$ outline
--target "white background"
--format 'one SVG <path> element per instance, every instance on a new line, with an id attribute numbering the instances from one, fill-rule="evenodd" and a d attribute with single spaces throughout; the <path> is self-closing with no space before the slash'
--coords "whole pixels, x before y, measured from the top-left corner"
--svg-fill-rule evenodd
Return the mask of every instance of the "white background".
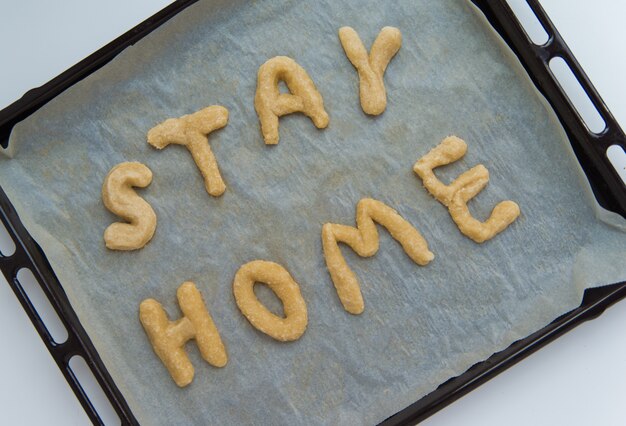
<path id="1" fill-rule="evenodd" d="M 622 425 L 626 424 L 626 341 L 624 331 L 626 320 L 626 301 L 611 308 L 599 318 L 581 326 L 500 375 L 429 419 L 426 423 L 432 426 L 459 425 L 561 425 Z M 42 84 L 166 5 L 166 0 L 103 1 L 67 0 L 53 2 L 23 0 L 0 3 L 0 109 L 17 99 L 27 90 Z M 89 421 L 5 280 L 0 276 L 0 337 L 2 344 L 0 355 L 0 424 L 53 425 L 85 425 Z M 614 0 L 581 1 L 541 0 L 544 6 L 619 122 L 626 128 L 626 26 L 622 22 L 626 12 L 626 2 Z M 0 249 L 9 243 L 0 225 Z M 522 0 L 510 0 L 519 11 Z M 116 418 L 104 409 L 106 419 Z M 97 405 L 103 405 L 102 399 L 95 397 Z"/>

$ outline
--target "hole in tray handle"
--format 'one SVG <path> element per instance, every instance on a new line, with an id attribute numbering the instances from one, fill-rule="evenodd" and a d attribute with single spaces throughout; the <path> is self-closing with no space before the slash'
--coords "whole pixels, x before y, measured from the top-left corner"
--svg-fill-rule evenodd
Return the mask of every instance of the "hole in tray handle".
<path id="1" fill-rule="evenodd" d="M 533 43 L 539 46 L 545 45 L 549 41 L 550 35 L 538 18 L 526 0 L 506 0 L 506 2 L 515 15 L 527 36 Z"/>
<path id="2" fill-rule="evenodd" d="M 606 127 L 606 123 L 578 80 L 571 68 L 564 58 L 556 56 L 549 60 L 549 67 L 554 77 L 570 101 L 574 108 L 585 124 L 588 130 L 593 133 L 598 134 L 604 131 Z"/>
<path id="3" fill-rule="evenodd" d="M 12 256 L 15 252 L 16 246 L 8 231 L 2 222 L 0 222 L 0 257 L 8 257 Z"/>
<path id="4" fill-rule="evenodd" d="M 615 169 L 625 186 L 626 184 L 626 153 L 622 147 L 618 145 L 612 145 L 606 150 L 606 155 L 614 169 Z"/>
<path id="5" fill-rule="evenodd" d="M 98 415 L 101 421 L 105 426 L 120 425 L 121 421 L 118 415 L 108 399 L 85 360 L 82 356 L 74 355 L 70 360 L 68 364 L 72 374 Z"/>
<path id="6" fill-rule="evenodd" d="M 17 282 L 26 296 L 42 322 L 49 336 L 55 343 L 60 344 L 66 341 L 68 337 L 68 332 L 66 328 L 31 270 L 27 268 L 23 268 L 18 271 L 16 278 Z"/>

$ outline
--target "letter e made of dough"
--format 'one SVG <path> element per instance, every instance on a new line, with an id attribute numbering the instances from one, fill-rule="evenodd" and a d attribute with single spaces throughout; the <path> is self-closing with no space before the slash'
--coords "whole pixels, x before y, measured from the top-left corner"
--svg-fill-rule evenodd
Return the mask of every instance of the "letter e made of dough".
<path id="1" fill-rule="evenodd" d="M 471 168 L 463 173 L 448 185 L 440 181 L 434 174 L 434 169 L 458 161 L 467 153 L 467 145 L 465 141 L 455 136 L 449 136 L 415 163 L 413 170 L 420 177 L 424 186 L 434 198 L 447 207 L 453 220 L 463 234 L 477 243 L 482 243 L 491 239 L 504 230 L 519 217 L 521 212 L 518 204 L 510 200 L 506 200 L 499 203 L 494 207 L 488 219 L 482 222 L 474 218 L 470 212 L 467 203 L 486 187 L 489 181 L 489 172 L 486 167 L 480 164 Z"/>

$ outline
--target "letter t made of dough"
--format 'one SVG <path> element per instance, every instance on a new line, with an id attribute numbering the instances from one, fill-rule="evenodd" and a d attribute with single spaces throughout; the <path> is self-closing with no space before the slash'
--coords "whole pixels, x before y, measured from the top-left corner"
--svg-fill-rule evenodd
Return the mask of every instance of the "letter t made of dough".
<path id="1" fill-rule="evenodd" d="M 206 191 L 211 195 L 216 197 L 223 194 L 226 187 L 221 175 L 215 158 L 208 142 L 208 134 L 213 131 L 225 127 L 228 121 L 228 110 L 221 106 L 210 106 L 197 112 L 177 118 L 170 118 L 154 127 L 148 132 L 147 139 L 148 143 L 159 150 L 173 143 L 185 146 L 191 154 L 204 179 Z"/>

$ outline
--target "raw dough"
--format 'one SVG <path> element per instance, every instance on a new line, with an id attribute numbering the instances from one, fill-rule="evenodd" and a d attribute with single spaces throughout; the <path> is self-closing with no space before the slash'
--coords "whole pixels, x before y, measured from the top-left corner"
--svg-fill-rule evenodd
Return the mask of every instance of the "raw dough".
<path id="1" fill-rule="evenodd" d="M 210 364 L 216 367 L 223 367 L 227 364 L 228 358 L 225 348 L 218 331 L 205 305 L 199 292 L 193 282 L 184 282 L 178 289 L 177 294 L 178 302 L 184 316 L 175 321 L 169 321 L 166 313 L 161 304 L 153 299 L 147 299 L 141 302 L 139 309 L 140 321 L 149 338 L 155 352 L 161 360 L 178 386 L 183 387 L 192 382 L 194 375 L 194 368 L 186 353 L 184 346 L 187 341 L 194 339 L 200 351 L 202 357 Z"/>
<path id="2" fill-rule="evenodd" d="M 279 142 L 278 117 L 295 112 L 302 112 L 311 119 L 317 128 L 327 128 L 330 119 L 324 109 L 323 100 L 315 85 L 304 69 L 291 58 L 283 56 L 277 56 L 267 61 L 259 68 L 256 94 L 255 99 L 255 108 L 260 120 L 261 128 L 265 143 L 269 145 L 275 145 Z M 291 93 L 280 93 L 278 85 L 279 81 L 284 81 Z"/>
<path id="3" fill-rule="evenodd" d="M 402 37 L 399 29 L 392 27 L 383 27 L 372 46 L 369 56 L 356 31 L 350 27 L 342 27 L 339 31 L 339 37 L 343 48 L 348 58 L 358 72 L 360 84 L 360 100 L 363 111 L 367 114 L 378 115 L 384 112 L 387 103 L 385 87 L 383 77 L 388 64 L 401 47 Z"/>
<path id="4" fill-rule="evenodd" d="M 190 152 L 204 179 L 206 191 L 213 196 L 219 196 L 223 194 L 226 187 L 221 175 L 216 161 L 208 142 L 208 134 L 213 131 L 225 127 L 228 121 L 228 110 L 221 106 L 210 106 L 195 113 L 176 118 L 170 118 L 154 127 L 148 132 L 147 139 L 148 143 L 158 149 L 162 149 L 172 143 L 185 146 Z"/>
<path id="5" fill-rule="evenodd" d="M 476 242 L 481 243 L 490 239 L 501 232 L 517 218 L 520 214 L 519 206 L 515 202 L 508 200 L 498 203 L 492 211 L 491 215 L 484 223 L 479 221 L 472 216 L 467 206 L 467 202 L 477 195 L 487 184 L 489 178 L 475 180 L 455 193 L 448 208 L 451 216 L 461 232 Z"/>
<path id="6" fill-rule="evenodd" d="M 379 249 L 379 237 L 374 221 L 385 227 L 394 239 L 400 243 L 407 254 L 414 262 L 422 266 L 427 264 L 434 259 L 434 254 L 429 251 L 427 242 L 417 230 L 393 209 L 379 201 L 365 198 L 359 201 L 356 208 L 356 228 L 346 225 L 326 223 L 322 228 L 322 240 L 324 255 L 328 269 L 342 304 L 349 313 L 356 314 L 362 313 L 364 309 L 364 304 L 358 280 L 353 272 L 347 264 L 338 245 L 339 241 L 348 245 L 360 256 L 365 257 L 373 256 Z"/>
<path id="7" fill-rule="evenodd" d="M 156 214 L 150 205 L 146 201 L 136 194 L 132 187 L 146 188 L 152 181 L 152 171 L 146 166 L 137 162 L 123 162 L 112 168 L 105 178 L 102 188 L 102 198 L 105 206 L 108 210 L 125 219 L 130 223 L 117 222 L 108 226 L 104 233 L 104 239 L 107 248 L 115 250 L 133 250 L 142 248 L 150 241 L 154 234 L 157 222 Z"/>
<path id="8" fill-rule="evenodd" d="M 449 185 L 443 184 L 434 174 L 433 169 L 456 161 L 463 157 L 467 151 L 467 144 L 461 139 L 455 136 L 449 136 L 415 163 L 413 170 L 422 180 L 425 187 L 430 193 L 430 194 L 447 207 L 450 203 L 453 196 L 459 189 L 477 179 L 484 179 L 488 180 L 488 171 L 483 165 L 479 165 L 465 172 L 456 179 Z"/>
<path id="9" fill-rule="evenodd" d="M 448 208 L 452 218 L 463 234 L 478 243 L 489 240 L 502 231 L 520 215 L 520 208 L 515 202 L 507 200 L 497 204 L 487 221 L 481 222 L 472 217 L 466 203 L 479 193 L 487 184 L 489 180 L 489 171 L 482 165 L 478 165 L 463 173 L 449 185 L 443 184 L 434 174 L 433 169 L 456 161 L 463 157 L 467 150 L 467 144 L 461 139 L 455 136 L 449 136 L 415 163 L 413 170 L 422 180 L 425 187 L 431 195 Z"/>
<path id="10" fill-rule="evenodd" d="M 247 263 L 239 268 L 235 276 L 233 284 L 233 290 L 236 302 L 242 313 L 255 328 L 279 341 L 293 341 L 299 339 L 305 331 L 308 322 L 306 304 L 300 292 L 299 286 L 284 267 L 273 262 L 258 260 Z M 283 304 L 284 318 L 278 316 L 271 312 L 259 301 L 254 292 L 253 288 L 256 282 L 264 283 L 273 291 Z"/>

